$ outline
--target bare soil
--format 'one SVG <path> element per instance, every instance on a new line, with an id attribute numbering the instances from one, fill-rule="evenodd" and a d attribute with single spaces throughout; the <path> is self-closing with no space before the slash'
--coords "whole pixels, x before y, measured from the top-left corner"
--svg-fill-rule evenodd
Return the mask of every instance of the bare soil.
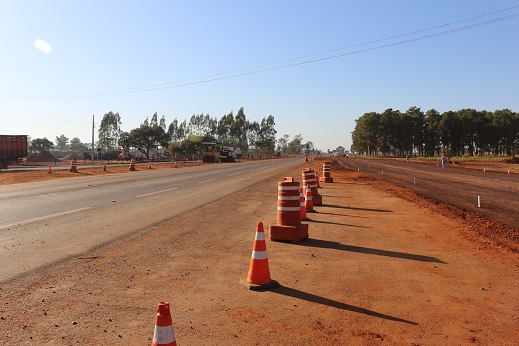
<path id="1" fill-rule="evenodd" d="M 170 301 L 176 339 L 180 345 L 518 345 L 519 338 L 519 253 L 513 250 L 518 244 L 502 245 L 510 239 L 500 239 L 498 231 L 493 237 L 483 235 L 496 227 L 490 220 L 462 218 L 448 207 L 422 198 L 409 191 L 360 173 L 343 170 L 333 164 L 332 171 L 333 183 L 322 183 L 323 206 L 316 206 L 308 221 L 310 238 L 298 244 L 266 241 L 271 275 L 281 286 L 262 292 L 249 291 L 238 281 L 247 275 L 257 221 L 263 221 L 268 236 L 268 225 L 276 222 L 277 177 L 262 182 L 218 203 L 150 228 L 128 238 L 10 282 L 0 283 L 0 344 L 27 345 L 151 345 L 157 302 Z M 288 173 L 300 181 L 301 169 L 309 166 L 320 172 L 323 161 L 315 161 Z M 76 176 L 81 173 L 63 172 L 63 176 Z M 36 172 L 41 178 L 48 173 Z"/>

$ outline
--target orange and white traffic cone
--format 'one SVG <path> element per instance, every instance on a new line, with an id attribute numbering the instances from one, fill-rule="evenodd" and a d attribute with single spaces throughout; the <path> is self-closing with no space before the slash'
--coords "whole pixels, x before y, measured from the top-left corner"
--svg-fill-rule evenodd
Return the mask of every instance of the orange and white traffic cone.
<path id="1" fill-rule="evenodd" d="M 151 169 L 152 168 L 151 161 L 149 161 L 148 169 Z"/>
<path id="2" fill-rule="evenodd" d="M 161 345 L 170 346 L 176 346 L 177 344 L 175 339 L 171 316 L 170 311 L 169 302 L 160 302 L 157 309 L 156 320 L 153 339 L 152 346 L 157 346 Z"/>
<path id="3" fill-rule="evenodd" d="M 174 168 L 177 168 L 177 163 L 175 159 L 174 164 Z"/>
<path id="4" fill-rule="evenodd" d="M 129 170 L 131 171 L 135 171 L 135 160 L 133 159 L 131 159 L 130 164 Z"/>
<path id="5" fill-rule="evenodd" d="M 310 218 L 308 218 L 306 213 L 305 198 L 302 187 L 301 189 L 300 187 L 300 212 L 301 220 L 307 220 Z"/>
<path id="6" fill-rule="evenodd" d="M 310 184 L 307 184 L 307 186 L 305 198 L 305 206 L 306 212 L 314 212 L 313 205 L 313 198 L 311 189 Z"/>
<path id="7" fill-rule="evenodd" d="M 52 166 L 50 165 L 48 165 L 48 169 L 47 173 L 52 173 Z"/>
<path id="8" fill-rule="evenodd" d="M 268 261 L 264 231 L 263 222 L 259 220 L 257 227 L 255 238 L 248 275 L 246 280 L 242 279 L 239 281 L 251 290 L 263 290 L 278 285 L 278 283 L 271 279 Z"/>
<path id="9" fill-rule="evenodd" d="M 103 171 L 107 171 L 106 166 L 106 164 L 104 164 L 103 167 Z"/>
<path id="10" fill-rule="evenodd" d="M 197 166 L 201 165 L 200 164 L 200 159 L 198 159 L 197 162 Z"/>

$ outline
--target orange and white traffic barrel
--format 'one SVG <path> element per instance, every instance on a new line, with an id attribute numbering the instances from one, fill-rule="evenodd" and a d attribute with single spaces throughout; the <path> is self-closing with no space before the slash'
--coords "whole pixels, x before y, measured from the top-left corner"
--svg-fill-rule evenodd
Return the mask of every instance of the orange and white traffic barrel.
<path id="1" fill-rule="evenodd" d="M 299 186 L 299 182 L 289 181 L 286 180 L 282 182 L 278 182 L 277 220 L 277 224 L 271 224 L 269 228 L 271 240 L 289 240 L 292 242 L 299 242 L 304 239 L 308 238 L 308 224 L 301 224 L 301 214 Z"/>
<path id="2" fill-rule="evenodd" d="M 300 209 L 299 182 L 288 181 L 286 180 L 283 182 L 278 182 L 278 192 L 277 215 L 277 223 L 281 225 L 295 226 L 301 224 Z"/>
<path id="3" fill-rule="evenodd" d="M 77 159 L 72 159 L 71 164 L 71 166 L 69 172 L 74 172 L 74 173 L 78 172 L 77 169 Z"/>
<path id="4" fill-rule="evenodd" d="M 324 162 L 323 165 L 323 175 L 320 179 L 321 182 L 331 183 L 333 182 L 333 178 L 331 176 L 331 163 L 329 162 Z"/>
<path id="5" fill-rule="evenodd" d="M 309 184 L 312 192 L 313 200 L 313 204 L 314 206 L 322 204 L 322 197 L 318 192 L 318 188 L 315 176 L 315 172 L 311 169 L 310 168 L 306 168 L 302 173 L 302 181 L 303 187 L 305 187 Z"/>

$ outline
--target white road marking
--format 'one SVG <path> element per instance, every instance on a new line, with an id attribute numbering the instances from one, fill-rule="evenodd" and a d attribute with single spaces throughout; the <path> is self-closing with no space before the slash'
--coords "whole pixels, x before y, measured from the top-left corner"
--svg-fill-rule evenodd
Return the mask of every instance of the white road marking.
<path id="1" fill-rule="evenodd" d="M 22 221 L 9 224 L 5 225 L 0 225 L 0 229 L 8 228 L 11 227 L 18 226 L 30 223 L 44 220 L 66 215 L 75 213 L 91 209 L 90 207 L 83 207 L 85 208 L 81 208 L 67 211 L 50 215 L 48 215 L 32 219 Z"/>
<path id="2" fill-rule="evenodd" d="M 158 191 L 145 194 L 142 194 L 135 197 L 140 198 L 154 195 L 159 194 L 170 191 L 179 189 L 176 187 L 168 189 Z"/>
<path id="3" fill-rule="evenodd" d="M 216 180 L 216 178 L 212 178 L 214 179 L 211 179 L 199 182 L 196 184 L 200 184 L 210 182 Z"/>

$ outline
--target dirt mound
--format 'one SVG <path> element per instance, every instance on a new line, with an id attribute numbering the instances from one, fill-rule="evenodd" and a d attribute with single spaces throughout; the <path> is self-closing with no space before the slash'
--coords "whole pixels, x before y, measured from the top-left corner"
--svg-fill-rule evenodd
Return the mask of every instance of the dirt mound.
<path id="1" fill-rule="evenodd" d="M 510 157 L 505 161 L 506 163 L 515 164 L 519 164 L 519 158 L 514 156 Z"/>

